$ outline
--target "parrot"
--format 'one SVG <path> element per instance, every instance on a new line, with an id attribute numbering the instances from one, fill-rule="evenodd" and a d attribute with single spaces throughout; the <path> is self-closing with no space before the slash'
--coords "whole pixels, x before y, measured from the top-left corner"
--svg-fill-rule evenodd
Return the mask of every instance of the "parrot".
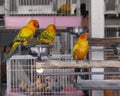
<path id="1" fill-rule="evenodd" d="M 78 38 L 78 39 L 74 45 L 72 51 L 73 58 L 76 60 L 85 60 L 87 56 L 89 48 L 87 37 L 90 35 L 86 32 L 85 32 L 81 34 L 80 35 Z"/>
<path id="2" fill-rule="evenodd" d="M 53 24 L 49 24 L 46 29 L 41 32 L 40 33 L 35 41 L 28 46 L 33 47 L 37 45 L 38 44 L 44 44 L 48 45 L 52 44 L 55 38 L 56 34 L 56 26 Z"/>
<path id="3" fill-rule="evenodd" d="M 59 9 L 58 10 L 58 14 L 63 15 L 63 16 L 66 15 L 70 15 L 71 11 L 71 7 L 70 3 L 66 3 L 66 4 L 61 5 Z"/>
<path id="4" fill-rule="evenodd" d="M 12 46 L 10 51 L 5 57 L 2 62 L 4 62 L 10 58 L 14 53 L 18 46 L 21 45 L 26 46 L 33 38 L 35 34 L 37 28 L 39 28 L 39 22 L 36 20 L 30 20 L 27 24 L 27 25 L 22 27 L 19 32 L 13 40 L 12 42 Z"/>
<path id="5" fill-rule="evenodd" d="M 73 57 L 76 61 L 77 64 L 78 62 L 78 60 L 85 60 L 86 61 L 88 53 L 89 47 L 87 38 L 89 35 L 89 33 L 85 32 L 83 33 L 81 33 L 78 38 L 73 47 L 72 52 Z M 82 72 L 79 70 L 83 70 L 79 68 L 75 68 L 75 72 Z M 77 78 L 78 78 L 76 74 L 75 79 L 76 83 L 77 82 Z M 80 78 L 81 78 L 81 77 L 79 74 Z"/>

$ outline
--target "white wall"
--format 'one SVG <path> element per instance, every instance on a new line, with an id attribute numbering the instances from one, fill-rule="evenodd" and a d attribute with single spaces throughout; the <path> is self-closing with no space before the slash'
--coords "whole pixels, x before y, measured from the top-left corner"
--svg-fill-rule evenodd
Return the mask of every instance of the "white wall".
<path id="1" fill-rule="evenodd" d="M 92 0 L 88 1 L 90 2 L 90 8 L 91 6 L 90 10 L 89 14 L 90 12 L 90 25 L 89 23 L 90 27 L 91 37 L 94 38 L 104 38 L 104 0 L 98 0 L 100 1 L 96 0 Z"/>
<path id="2" fill-rule="evenodd" d="M 90 34 L 92 38 L 104 38 L 104 0 L 98 0 L 100 1 L 96 0 L 89 0 L 90 8 L 89 12 L 90 14 L 89 13 L 90 17 L 89 26 L 90 30 Z M 91 52 L 90 53 L 90 59 L 93 60 L 104 60 L 104 52 L 102 51 L 93 51 Z M 104 91 L 99 91 L 93 90 L 92 92 L 92 96 L 104 96 Z M 92 75 L 91 79 L 94 80 L 100 80 L 104 79 L 104 75 Z M 94 72 L 104 72 L 104 68 L 92 68 L 91 71 Z M 103 49 L 103 46 L 92 46 L 91 49 Z"/>

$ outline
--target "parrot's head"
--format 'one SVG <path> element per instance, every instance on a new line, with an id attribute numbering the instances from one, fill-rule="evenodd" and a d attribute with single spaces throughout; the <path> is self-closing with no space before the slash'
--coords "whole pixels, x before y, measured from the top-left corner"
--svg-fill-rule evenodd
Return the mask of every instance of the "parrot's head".
<path id="1" fill-rule="evenodd" d="M 48 25 L 47 29 L 49 29 L 55 31 L 56 30 L 56 26 L 53 24 L 49 24 L 51 25 Z"/>
<path id="2" fill-rule="evenodd" d="M 81 34 L 79 38 L 82 39 L 87 39 L 89 35 L 89 33 L 87 32 L 85 32 Z"/>
<path id="3" fill-rule="evenodd" d="M 35 29 L 38 28 L 39 28 L 39 22 L 36 20 L 30 20 L 27 25 L 35 28 Z"/>

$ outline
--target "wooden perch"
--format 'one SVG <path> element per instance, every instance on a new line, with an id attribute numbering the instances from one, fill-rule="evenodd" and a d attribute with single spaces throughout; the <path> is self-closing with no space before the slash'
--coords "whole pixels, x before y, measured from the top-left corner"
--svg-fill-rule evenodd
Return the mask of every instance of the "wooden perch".
<path id="1" fill-rule="evenodd" d="M 89 45 L 92 46 L 98 46 L 111 47 L 112 44 L 120 43 L 120 38 L 91 38 L 89 41 Z"/>
<path id="2" fill-rule="evenodd" d="M 82 89 L 86 90 L 84 89 L 91 90 L 89 89 L 96 90 L 100 90 L 111 89 L 109 90 L 114 89 L 120 89 L 120 80 L 80 80 L 80 81 L 77 85 L 78 89 Z"/>
<path id="3" fill-rule="evenodd" d="M 48 61 L 37 62 L 36 65 L 37 68 L 103 68 L 112 67 L 116 68 L 114 67 L 119 68 L 120 68 L 120 61 L 109 60 L 97 61 L 87 61 L 89 62 L 85 61 L 78 61 L 77 64 L 75 60 L 71 61 L 73 60 L 69 61 L 65 61 L 57 60 L 46 60 Z"/>

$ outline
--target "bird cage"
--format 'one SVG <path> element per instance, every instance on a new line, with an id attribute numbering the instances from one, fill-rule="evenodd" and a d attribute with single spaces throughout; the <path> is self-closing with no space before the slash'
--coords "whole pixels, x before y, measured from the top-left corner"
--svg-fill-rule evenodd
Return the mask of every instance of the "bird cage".
<path id="1" fill-rule="evenodd" d="M 29 55 L 14 55 L 8 60 L 7 65 L 7 87 L 6 96 L 54 96 L 74 96 L 72 95 L 78 96 L 82 96 L 89 93 L 89 91 L 94 90 L 102 90 L 106 92 L 107 89 L 113 90 L 117 90 L 120 89 L 120 82 L 119 77 L 120 75 L 119 68 L 115 67 L 117 68 L 110 67 L 108 70 L 107 66 L 104 71 L 105 72 L 91 72 L 90 66 L 92 66 L 92 68 L 95 63 L 98 63 L 99 64 L 95 67 L 101 67 L 106 65 L 108 64 L 104 61 L 91 61 L 87 62 L 77 61 L 73 60 L 72 56 L 70 55 L 54 55 L 50 58 L 51 57 L 46 57 L 42 58 L 42 61 L 37 61 L 37 58 Z M 119 64 L 119 61 L 115 63 L 115 61 L 113 61 L 114 63 L 112 64 Z M 103 79 L 101 80 L 98 79 L 101 78 L 102 75 Z M 95 79 L 90 79 L 93 78 Z M 86 69 L 85 67 L 86 65 Z"/>
<path id="2" fill-rule="evenodd" d="M 0 0 L 0 15 L 4 15 L 5 13 L 4 4 L 4 0 Z"/>
<path id="3" fill-rule="evenodd" d="M 79 9 L 80 3 L 77 3 L 81 1 L 79 0 L 5 0 L 5 3 L 6 15 L 10 16 L 13 15 L 23 15 L 21 16 L 28 15 L 26 16 L 31 15 L 54 15 L 52 16 L 57 15 L 57 12 L 61 6 L 67 3 L 71 4 L 70 5 L 70 8 L 68 8 L 72 11 L 69 13 L 74 14 L 74 9 L 75 11 L 76 5 Z M 65 9 L 69 7 L 66 5 L 64 5 L 62 10 L 67 10 L 69 9 Z"/>
<path id="4" fill-rule="evenodd" d="M 83 92 L 81 90 L 77 90 L 74 86 L 76 75 L 74 75 L 74 68 L 45 68 L 45 69 L 41 67 L 43 61 L 39 61 L 42 63 L 36 63 L 36 58 L 28 55 L 15 55 L 11 57 L 9 61 L 8 59 L 7 66 L 7 87 L 6 96 L 47 96 L 62 96 L 73 96 L 73 94 L 77 96 L 83 96 Z M 62 57 L 65 59 L 71 59 L 71 56 L 53 56 L 52 60 L 53 59 L 61 59 Z"/>
<path id="5" fill-rule="evenodd" d="M 58 36 L 56 36 L 55 39 L 52 44 L 52 48 L 50 50 L 50 54 L 60 54 L 60 37 Z"/>
<path id="6" fill-rule="evenodd" d="M 33 67 L 35 64 L 36 58 L 29 55 L 15 55 L 11 57 L 7 62 L 7 90 L 6 92 L 7 96 L 23 96 L 25 95 L 20 95 L 19 93 L 21 89 L 22 91 L 21 87 L 26 87 L 26 88 L 30 86 L 34 86 L 33 81 L 34 83 L 34 76 L 35 76 Z M 19 92 L 17 93 L 13 94 L 15 93 L 13 92 Z M 23 84 L 25 83 L 26 85 Z M 17 94 L 19 95 L 16 95 Z"/>

